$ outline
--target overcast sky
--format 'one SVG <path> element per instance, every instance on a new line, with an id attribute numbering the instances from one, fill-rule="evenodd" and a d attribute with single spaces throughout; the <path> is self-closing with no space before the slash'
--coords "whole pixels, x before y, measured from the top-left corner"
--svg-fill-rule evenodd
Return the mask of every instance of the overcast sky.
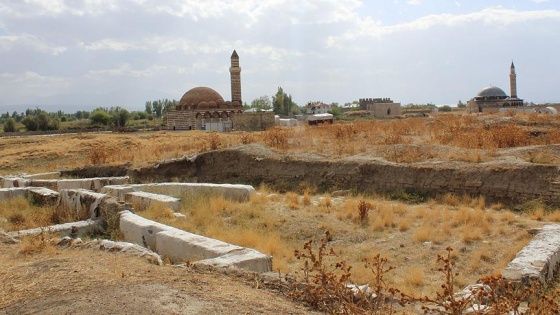
<path id="1" fill-rule="evenodd" d="M 231 53 L 235 49 L 240 57 L 243 102 L 249 103 L 259 96 L 274 94 L 280 85 L 300 105 L 313 101 L 344 103 L 367 97 L 389 97 L 402 104 L 415 103 L 455 104 L 469 99 L 485 86 L 496 85 L 509 94 L 509 68 L 513 59 L 517 72 L 518 96 L 532 102 L 560 102 L 560 0 L 460 0 L 456 1 L 436 0 L 203 0 L 1 0 L 0 5 L 0 111 L 21 111 L 31 106 L 49 110 L 60 109 L 68 113 L 100 106 L 121 106 L 130 110 L 142 110 L 146 101 L 163 98 L 178 99 L 188 90 L 197 86 L 213 87 L 227 100 L 231 99 L 229 71 Z"/>

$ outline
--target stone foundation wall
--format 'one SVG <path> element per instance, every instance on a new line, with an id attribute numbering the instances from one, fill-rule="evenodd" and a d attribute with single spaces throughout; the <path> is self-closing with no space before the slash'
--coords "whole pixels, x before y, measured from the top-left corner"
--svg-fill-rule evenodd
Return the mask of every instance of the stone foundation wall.
<path id="1" fill-rule="evenodd" d="M 274 113 L 268 112 L 258 112 L 256 113 L 247 113 L 232 115 L 231 119 L 233 122 L 233 129 L 237 131 L 256 131 L 265 130 L 271 128 L 275 125 Z"/>

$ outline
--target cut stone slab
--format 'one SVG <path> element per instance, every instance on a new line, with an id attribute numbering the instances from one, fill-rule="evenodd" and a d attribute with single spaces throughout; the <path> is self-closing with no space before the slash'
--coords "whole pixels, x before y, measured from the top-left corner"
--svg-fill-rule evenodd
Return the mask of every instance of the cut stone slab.
<path id="1" fill-rule="evenodd" d="M 57 205 L 65 208 L 79 213 L 85 210 L 89 218 L 95 218 L 100 216 L 100 205 L 103 199 L 107 197 L 105 194 L 93 192 L 89 190 L 81 189 L 67 189 L 63 190 L 60 190 Z"/>
<path id="2" fill-rule="evenodd" d="M 125 196 L 127 193 L 134 192 L 136 191 L 134 187 L 131 185 L 106 185 L 108 186 L 104 186 L 101 190 L 101 193 L 103 193 L 113 197 L 116 197 L 119 201 L 123 201 L 125 200 Z"/>
<path id="3" fill-rule="evenodd" d="M 545 225 L 541 230 L 528 245 L 523 248 L 502 272 L 502 276 L 507 280 L 518 283 L 526 284 L 535 281 L 540 281 L 543 285 L 553 279 L 560 266 L 560 224 Z"/>
<path id="4" fill-rule="evenodd" d="M 241 202 L 249 200 L 251 195 L 255 193 L 255 189 L 251 185 L 231 184 L 192 183 L 156 183 L 152 184 L 113 185 L 108 185 L 102 188 L 101 192 L 118 198 L 123 202 L 127 193 L 140 191 L 163 195 L 166 195 L 177 198 L 182 198 L 186 194 L 197 194 L 222 195 L 228 199 Z"/>
<path id="5" fill-rule="evenodd" d="M 173 263 L 190 261 L 188 262 L 202 261 L 201 264 L 223 267 L 231 267 L 242 268 L 257 272 L 266 272 L 272 270 L 272 258 L 255 250 L 241 247 L 199 235 L 191 233 L 153 221 L 141 217 L 129 211 L 122 211 L 120 214 L 120 229 L 126 241 L 135 243 L 149 248 L 161 255 L 169 258 Z"/>
<path id="6" fill-rule="evenodd" d="M 28 174 L 21 177 L 28 179 L 51 179 L 60 178 L 61 173 L 59 172 L 47 172 L 43 173 L 33 174 Z"/>
<path id="7" fill-rule="evenodd" d="M 30 180 L 21 178 L 22 177 L 12 177 L 8 176 L 10 177 L 3 177 L 2 180 L 2 188 L 24 187 L 25 187 L 29 186 Z"/>
<path id="8" fill-rule="evenodd" d="M 22 197 L 26 198 L 28 195 L 28 190 L 27 188 L 13 187 L 11 188 L 0 188 L 0 200 L 3 200 L 15 198 Z"/>
<path id="9" fill-rule="evenodd" d="M 171 262 L 175 263 L 188 261 L 192 262 L 222 256 L 234 251 L 242 250 L 243 248 L 214 239 L 173 228 L 170 229 L 160 232 L 156 236 L 156 244 L 157 252 L 169 258 Z"/>
<path id="10" fill-rule="evenodd" d="M 94 247 L 104 251 L 125 253 L 134 256 L 145 258 L 149 262 L 158 265 L 164 265 L 160 255 L 148 249 L 137 244 L 126 242 L 119 242 L 108 240 L 102 239 L 104 240 L 94 240 L 85 244 L 86 247 Z"/>
<path id="11" fill-rule="evenodd" d="M 125 202 L 130 203 L 136 208 L 137 207 L 139 208 L 135 210 L 141 210 L 146 209 L 151 206 L 155 206 L 159 207 L 168 208 L 175 212 L 181 208 L 181 203 L 180 199 L 164 195 L 139 191 L 137 192 L 130 192 L 125 195 Z"/>
<path id="12" fill-rule="evenodd" d="M 183 197 L 186 194 L 221 195 L 230 200 L 245 202 L 250 199 L 251 195 L 255 193 L 255 189 L 251 185 L 233 184 L 224 184 L 202 183 L 157 183 L 155 184 L 144 184 L 141 190 L 155 193 L 168 195 L 179 198 Z"/>
<path id="13" fill-rule="evenodd" d="M 232 251 L 226 254 L 215 258 L 198 261 L 194 264 L 209 265 L 222 268 L 229 268 L 233 267 L 251 270 L 260 273 L 268 272 L 272 271 L 272 257 L 269 256 L 252 249 L 246 248 Z"/>
<path id="14" fill-rule="evenodd" d="M 120 212 L 120 216 L 119 227 L 122 234 L 123 234 L 124 240 L 146 247 L 157 252 L 156 243 L 156 233 L 172 228 L 168 226 L 151 220 L 146 219 L 127 210 Z"/>
<path id="15" fill-rule="evenodd" d="M 42 233 L 55 233 L 62 237 L 67 236 L 71 234 L 73 229 L 77 232 L 76 235 L 80 237 L 88 235 L 93 235 L 103 231 L 102 225 L 104 221 L 100 220 L 87 220 L 83 221 L 80 221 L 49 226 L 45 227 L 31 229 L 12 232 L 8 232 L 7 234 L 12 237 L 17 238 L 24 236 L 34 236 L 39 235 Z"/>
<path id="16" fill-rule="evenodd" d="M 33 203 L 40 205 L 53 205 L 57 204 L 59 193 L 53 190 L 43 187 L 28 187 L 28 197 L 30 197 Z"/>

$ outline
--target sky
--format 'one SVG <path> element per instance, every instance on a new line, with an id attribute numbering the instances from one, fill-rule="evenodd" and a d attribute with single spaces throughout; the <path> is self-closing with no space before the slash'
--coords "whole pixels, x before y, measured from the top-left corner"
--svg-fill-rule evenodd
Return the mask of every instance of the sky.
<path id="1" fill-rule="evenodd" d="M 197 86 L 207 86 L 217 90 L 227 100 L 231 100 L 229 69 L 231 54 L 235 48 L 240 58 L 243 101 L 248 103 L 261 96 L 273 96 L 280 86 L 299 106 L 311 101 L 346 103 L 363 98 L 388 97 L 401 104 L 426 103 L 455 105 L 461 99 L 464 103 L 488 85 L 499 86 L 509 95 L 509 71 L 512 60 L 516 67 L 518 96 L 531 103 L 560 102 L 560 0 L 450 0 L 190 0 L 1 0 L 0 5 L 0 112 L 14 112 L 37 107 L 50 111 L 61 110 L 67 113 L 117 105 L 130 110 L 143 110 L 147 100 L 180 99 L 185 92 Z"/>

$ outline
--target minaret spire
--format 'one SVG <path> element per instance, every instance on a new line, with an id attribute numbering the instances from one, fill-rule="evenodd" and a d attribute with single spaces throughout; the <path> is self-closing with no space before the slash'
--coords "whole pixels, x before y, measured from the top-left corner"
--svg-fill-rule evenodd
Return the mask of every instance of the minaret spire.
<path id="1" fill-rule="evenodd" d="M 241 69 L 239 65 L 239 57 L 236 51 L 234 50 L 231 56 L 230 78 L 231 80 L 231 99 L 232 103 L 236 101 L 242 106 L 243 105 L 242 101 L 241 92 L 241 81 L 240 77 Z"/>
<path id="2" fill-rule="evenodd" d="M 516 76 L 515 67 L 513 61 L 513 59 L 510 68 L 510 97 L 513 98 L 517 98 Z"/>

